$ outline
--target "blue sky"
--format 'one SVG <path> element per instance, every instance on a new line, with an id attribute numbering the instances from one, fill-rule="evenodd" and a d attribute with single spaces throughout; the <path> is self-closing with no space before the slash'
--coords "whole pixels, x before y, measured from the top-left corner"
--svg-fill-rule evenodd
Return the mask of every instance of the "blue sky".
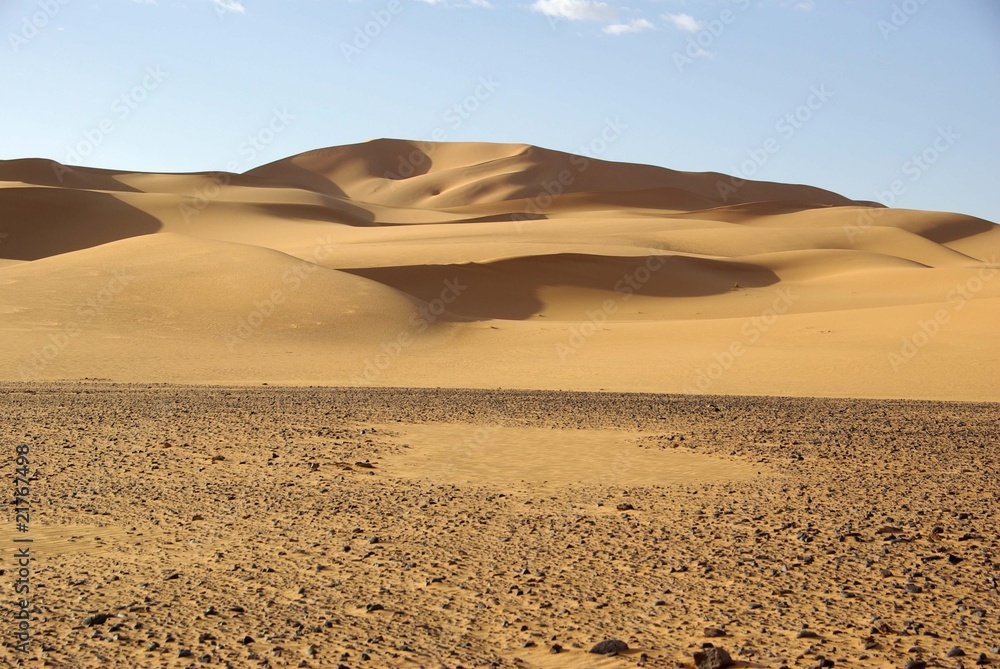
<path id="1" fill-rule="evenodd" d="M 821 186 L 854 197 L 914 208 L 960 211 L 1000 222 L 1000 1 L 988 0 L 355 0 L 5 0 L 0 7 L 4 139 L 0 158 L 43 157 L 84 165 L 151 171 L 243 170 L 309 149 L 384 137 L 528 143 L 615 160 Z"/>

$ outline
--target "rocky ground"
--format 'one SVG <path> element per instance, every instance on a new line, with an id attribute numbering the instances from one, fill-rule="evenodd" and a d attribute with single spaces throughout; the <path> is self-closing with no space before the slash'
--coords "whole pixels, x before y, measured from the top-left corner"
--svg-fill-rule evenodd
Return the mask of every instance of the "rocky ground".
<path id="1" fill-rule="evenodd" d="M 93 384 L 0 385 L 0 440 L 13 478 L 17 444 L 30 445 L 30 532 L 15 532 L 13 506 L 1 530 L 4 606 L 14 612 L 15 538 L 32 537 L 31 644 L 27 653 L 16 651 L 15 620 L 5 614 L 0 661 L 3 666 L 104 667 L 690 667 L 704 643 L 725 648 L 738 665 L 750 667 L 963 667 L 1000 662 L 1000 522 L 1000 406 L 994 404 L 407 389 L 219 388 Z M 409 452 L 407 426 L 426 423 L 554 429 L 568 441 L 588 430 L 622 430 L 638 453 L 701 453 L 705 467 L 753 473 L 727 482 L 717 475 L 657 485 L 623 465 L 604 480 L 543 486 L 515 481 L 454 483 L 454 463 L 443 462 L 440 478 L 399 476 L 392 465 Z M 594 644 L 616 638 L 629 646 L 615 657 L 588 653 Z M 518 455 L 531 464 L 532 449 Z M 454 457 L 476 457 L 468 448 Z"/>

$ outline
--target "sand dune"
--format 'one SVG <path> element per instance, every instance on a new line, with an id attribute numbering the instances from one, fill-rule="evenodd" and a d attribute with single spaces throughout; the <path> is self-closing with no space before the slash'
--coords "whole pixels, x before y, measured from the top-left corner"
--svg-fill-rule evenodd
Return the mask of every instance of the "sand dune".
<path id="1" fill-rule="evenodd" d="M 70 167 L 43 160 L 0 161 L 0 378 L 21 380 L 94 377 L 133 381 L 236 382 L 587 389 L 1000 400 L 1000 263 L 1000 227 L 960 214 L 889 209 L 808 186 L 732 180 L 729 176 L 607 162 L 524 145 L 377 141 L 304 153 L 242 173 L 148 174 Z"/>

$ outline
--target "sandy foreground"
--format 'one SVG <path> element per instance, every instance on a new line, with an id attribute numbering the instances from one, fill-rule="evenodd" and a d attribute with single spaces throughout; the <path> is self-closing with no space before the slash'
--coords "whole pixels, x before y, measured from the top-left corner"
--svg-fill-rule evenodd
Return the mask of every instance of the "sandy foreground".
<path id="1" fill-rule="evenodd" d="M 705 642 L 726 648 L 740 667 L 814 667 L 829 659 L 837 666 L 902 667 L 911 659 L 950 668 L 1000 661 L 1000 521 L 1000 405 L 872 400 L 759 398 L 424 389 L 345 389 L 51 383 L 0 385 L 0 432 L 12 472 L 16 445 L 30 445 L 30 530 L 20 534 L 6 521 L 0 530 L 7 607 L 15 577 L 11 556 L 14 538 L 32 537 L 30 660 L 13 650 L 13 621 L 5 616 L 0 661 L 3 666 L 110 667 L 692 667 L 692 654 Z M 631 650 L 612 658 L 587 653 L 591 645 L 620 638 Z"/>
<path id="2" fill-rule="evenodd" d="M 0 161 L 0 380 L 25 381 L 96 378 L 121 382 L 491 388 L 1000 401 L 1000 226 L 962 214 L 889 209 L 810 186 L 744 181 L 724 175 L 609 162 L 518 144 L 432 143 L 379 140 L 312 151 L 242 173 L 152 174 L 70 167 L 43 160 Z"/>

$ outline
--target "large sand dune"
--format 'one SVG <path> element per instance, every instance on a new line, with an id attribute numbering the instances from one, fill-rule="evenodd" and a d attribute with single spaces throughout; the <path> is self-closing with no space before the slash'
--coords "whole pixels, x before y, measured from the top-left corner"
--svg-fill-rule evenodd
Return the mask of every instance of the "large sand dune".
<path id="1" fill-rule="evenodd" d="M 0 379 L 34 380 L 94 377 L 125 381 L 443 386 L 1000 400 L 1000 227 L 960 214 L 889 209 L 808 186 L 734 180 L 728 176 L 601 161 L 524 145 L 376 141 L 303 153 L 244 173 L 144 174 L 71 167 L 40 160 L 0 161 Z"/>

